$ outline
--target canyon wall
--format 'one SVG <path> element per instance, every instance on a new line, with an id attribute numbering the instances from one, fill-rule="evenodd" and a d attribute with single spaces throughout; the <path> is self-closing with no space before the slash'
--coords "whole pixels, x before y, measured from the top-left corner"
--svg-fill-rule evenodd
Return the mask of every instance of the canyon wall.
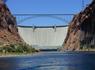
<path id="1" fill-rule="evenodd" d="M 81 50 L 85 48 L 86 49 L 90 49 L 88 48 L 94 49 L 95 47 L 95 0 L 93 0 L 91 4 L 88 6 L 82 11 L 78 14 L 74 16 L 74 17 L 69 26 L 67 35 L 64 42 L 63 46 L 64 46 L 62 49 L 62 50 L 67 51 L 77 51 Z"/>
<path id="2" fill-rule="evenodd" d="M 22 43 L 23 41 L 20 37 L 18 33 L 17 25 L 16 20 L 16 19 L 11 13 L 7 6 L 3 1 L 4 0 L 0 0 L 0 44 L 13 44 L 14 42 L 14 44 L 18 43 Z"/>

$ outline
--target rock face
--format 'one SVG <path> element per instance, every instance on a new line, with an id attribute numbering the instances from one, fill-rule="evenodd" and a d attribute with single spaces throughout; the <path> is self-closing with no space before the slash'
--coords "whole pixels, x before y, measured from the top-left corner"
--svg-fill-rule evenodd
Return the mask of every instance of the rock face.
<path id="1" fill-rule="evenodd" d="M 8 8 L 7 8 L 6 4 L 4 4 L 3 0 L 0 0 L 0 44 L 5 43 L 3 44 L 9 43 L 13 43 L 11 44 L 16 43 L 14 44 L 23 42 L 18 33 L 18 30 L 16 26 L 17 26 L 16 21 L 14 16 L 12 15 L 11 14 Z"/>
<path id="2" fill-rule="evenodd" d="M 95 48 L 95 0 L 93 0 L 93 1 L 88 7 L 87 6 L 85 10 L 80 12 L 79 14 L 75 15 L 75 16 L 69 26 L 67 36 L 64 42 L 64 47 L 62 49 L 65 51 L 75 51 L 80 50 L 84 48 Z"/>

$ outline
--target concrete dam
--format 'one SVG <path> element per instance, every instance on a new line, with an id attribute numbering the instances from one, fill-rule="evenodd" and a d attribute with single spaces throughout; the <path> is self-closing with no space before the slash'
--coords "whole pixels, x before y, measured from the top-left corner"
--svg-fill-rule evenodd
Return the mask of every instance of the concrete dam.
<path id="1" fill-rule="evenodd" d="M 67 32 L 68 26 L 18 26 L 18 30 L 20 35 L 26 43 L 37 49 L 56 49 L 62 47 L 62 45 L 66 36 Z"/>

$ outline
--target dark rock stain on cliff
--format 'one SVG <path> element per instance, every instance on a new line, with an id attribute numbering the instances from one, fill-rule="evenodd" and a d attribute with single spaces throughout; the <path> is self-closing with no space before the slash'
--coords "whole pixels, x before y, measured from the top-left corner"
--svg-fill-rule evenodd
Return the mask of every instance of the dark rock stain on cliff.
<path id="1" fill-rule="evenodd" d="M 81 11 L 79 14 L 75 15 L 69 26 L 68 31 L 66 38 L 64 42 L 64 45 L 63 50 L 66 51 L 66 50 L 71 51 L 82 50 L 84 48 L 88 49 L 91 48 L 95 48 L 95 0 L 93 0 L 93 1 L 90 5 L 86 7 L 87 8 L 83 10 L 85 11 Z"/>

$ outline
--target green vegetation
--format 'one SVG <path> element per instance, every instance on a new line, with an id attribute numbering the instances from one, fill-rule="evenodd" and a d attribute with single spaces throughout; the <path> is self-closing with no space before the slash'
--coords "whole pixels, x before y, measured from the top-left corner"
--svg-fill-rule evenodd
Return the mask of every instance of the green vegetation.
<path id="1" fill-rule="evenodd" d="M 25 54 L 34 53 L 36 50 L 30 46 L 26 44 L 11 44 L 7 45 L 4 45 L 0 47 L 0 53 L 3 54 Z"/>
<path id="2" fill-rule="evenodd" d="M 80 50 L 83 51 L 95 51 L 95 46 L 93 45 L 86 44 L 82 45 L 81 43 L 80 48 Z"/>

